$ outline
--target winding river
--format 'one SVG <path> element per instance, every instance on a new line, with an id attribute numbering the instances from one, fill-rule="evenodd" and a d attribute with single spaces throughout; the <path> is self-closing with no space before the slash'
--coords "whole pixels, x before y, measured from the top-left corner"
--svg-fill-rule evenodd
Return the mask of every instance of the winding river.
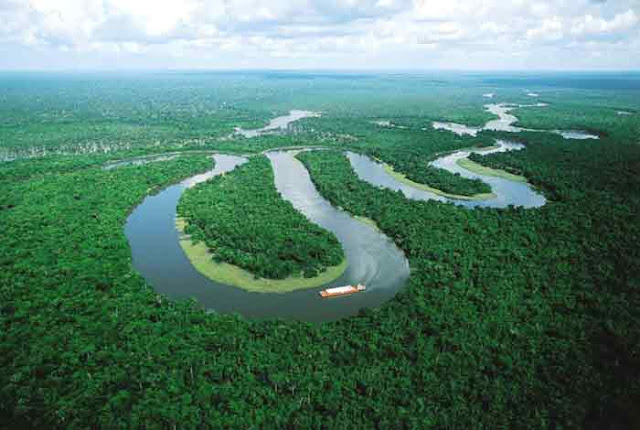
<path id="1" fill-rule="evenodd" d="M 317 117 L 321 115 L 316 112 L 301 110 L 291 110 L 288 115 L 280 116 L 272 119 L 268 125 L 262 128 L 246 130 L 239 127 L 235 127 L 235 133 L 243 136 L 247 138 L 251 138 L 259 136 L 266 133 L 272 132 L 276 130 L 286 130 L 290 123 L 309 117 Z"/>
<path id="2" fill-rule="evenodd" d="M 485 109 L 499 118 L 491 120 L 481 127 L 473 127 L 461 124 L 450 122 L 432 122 L 433 129 L 442 129 L 450 131 L 459 135 L 467 135 L 476 136 L 478 132 L 485 130 L 512 132 L 516 133 L 524 131 L 537 132 L 548 132 L 558 134 L 567 139 L 599 139 L 599 136 L 588 132 L 576 130 L 543 130 L 529 129 L 513 126 L 519 119 L 510 112 L 518 108 L 525 108 L 536 107 L 540 108 L 548 106 L 546 103 L 526 104 L 517 104 L 502 103 L 498 104 L 489 104 L 485 105 Z"/>
<path id="3" fill-rule="evenodd" d="M 279 294 L 255 293 L 213 281 L 199 273 L 187 258 L 179 244 L 179 234 L 175 226 L 176 210 L 180 197 L 186 189 L 220 174 L 229 172 L 247 160 L 243 157 L 218 154 L 214 155 L 215 165 L 213 169 L 165 189 L 156 195 L 148 196 L 129 216 L 124 232 L 131 247 L 133 265 L 157 291 L 175 299 L 195 298 L 200 304 L 211 311 L 222 313 L 238 313 L 250 318 L 280 317 L 314 322 L 329 321 L 356 314 L 361 308 L 374 308 L 390 299 L 405 285 L 410 273 L 408 262 L 403 253 L 389 238 L 372 226 L 334 207 L 318 193 L 303 165 L 295 156 L 300 150 L 273 150 L 266 153 L 273 167 L 275 184 L 280 194 L 311 221 L 335 234 L 344 249 L 348 265 L 346 271 L 336 280 L 322 287 Z M 485 200 L 459 200 L 448 198 L 399 182 L 386 171 L 384 165 L 358 153 L 346 152 L 355 172 L 361 179 L 375 185 L 401 191 L 410 199 L 449 202 L 466 207 L 505 207 L 509 205 L 537 207 L 545 203 L 545 198 L 526 183 L 514 182 L 500 177 L 477 174 L 460 167 L 457 162 L 473 152 L 488 153 L 523 149 L 522 145 L 499 140 L 496 147 L 490 150 L 474 149 L 460 151 L 437 158 L 432 164 L 468 178 L 478 178 L 490 184 L 496 197 Z M 337 299 L 326 300 L 319 297 L 318 291 L 328 287 L 358 283 L 367 284 L 367 292 Z M 291 111 L 290 115 L 275 120 L 268 126 L 245 136 L 256 136 L 273 129 L 286 127 L 290 122 L 314 114 L 307 111 Z M 142 162 L 167 160 L 163 156 L 132 161 L 136 165 Z M 127 160 L 121 160 L 112 167 L 124 166 Z"/>
<path id="4" fill-rule="evenodd" d="M 222 313 L 236 312 L 251 318 L 281 317 L 315 322 L 329 321 L 356 314 L 362 308 L 373 308 L 392 298 L 408 279 L 409 265 L 402 251 L 388 238 L 372 227 L 335 208 L 320 196 L 310 179 L 308 172 L 294 156 L 296 152 L 271 152 L 267 154 L 273 166 L 276 186 L 284 198 L 313 222 L 334 233 L 343 246 L 348 263 L 346 271 L 338 279 L 322 287 L 281 294 L 269 294 L 253 293 L 213 281 L 200 274 L 191 264 L 179 244 L 179 235 L 175 227 L 176 208 L 183 192 L 189 187 L 222 173 L 228 172 L 247 160 L 241 157 L 215 154 L 215 169 L 169 187 L 158 194 L 146 198 L 128 218 L 125 230 L 132 252 L 133 265 L 157 291 L 175 299 L 194 298 L 206 308 Z M 367 286 L 367 292 L 328 301 L 319 297 L 318 291 L 327 287 L 364 282 Z"/>
<path id="5" fill-rule="evenodd" d="M 500 177 L 480 174 L 472 172 L 458 165 L 459 160 L 467 158 L 471 153 L 488 154 L 523 149 L 524 145 L 500 140 L 496 142 L 497 147 L 486 151 L 481 148 L 458 151 L 434 160 L 431 164 L 470 179 L 479 179 L 489 184 L 496 197 L 484 200 L 473 200 L 455 199 L 441 196 L 432 192 L 413 187 L 396 179 L 387 172 L 383 164 L 372 160 L 369 157 L 351 152 L 346 152 L 352 167 L 360 179 L 373 185 L 401 192 L 409 199 L 426 201 L 430 200 L 448 202 L 469 208 L 480 207 L 504 208 L 510 205 L 528 208 L 540 207 L 546 203 L 546 198 L 529 184 L 522 182 L 516 182 Z"/>

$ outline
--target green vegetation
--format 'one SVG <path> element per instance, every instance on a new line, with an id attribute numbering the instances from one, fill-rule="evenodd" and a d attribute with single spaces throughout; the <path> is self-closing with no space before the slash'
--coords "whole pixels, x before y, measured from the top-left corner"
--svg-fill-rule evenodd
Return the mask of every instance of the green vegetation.
<path id="1" fill-rule="evenodd" d="M 604 133 L 602 141 L 573 141 L 545 133 L 506 134 L 483 132 L 476 139 L 420 129 L 436 118 L 478 125 L 485 120 L 480 96 L 488 87 L 506 101 L 521 102 L 523 83 L 497 88 L 506 77 L 470 77 L 322 76 L 311 78 L 301 74 L 173 74 L 147 77 L 0 76 L 0 147 L 5 154 L 40 155 L 41 146 L 49 148 L 46 157 L 0 164 L 0 425 L 9 428 L 387 428 L 639 428 L 640 378 L 640 222 L 640 154 L 638 116 L 605 116 L 612 108 L 640 112 L 640 90 L 584 89 L 526 85 L 553 108 L 515 111 L 524 126 L 539 128 L 586 128 Z M 236 315 L 209 313 L 193 302 L 176 302 L 154 292 L 132 266 L 131 253 L 123 229 L 129 212 L 153 191 L 211 167 L 208 157 L 190 154 L 170 161 L 104 171 L 100 167 L 107 159 L 185 149 L 211 149 L 240 152 L 303 144 L 335 146 L 340 150 L 300 154 L 322 195 L 353 214 L 367 217 L 406 252 L 412 269 L 408 287 L 384 305 L 338 322 L 318 324 L 283 320 L 251 321 Z M 359 181 L 341 151 L 347 149 L 377 157 L 395 167 L 395 153 L 416 150 L 428 161 L 438 153 L 492 142 L 497 137 L 524 140 L 527 150 L 482 156 L 482 165 L 525 176 L 551 199 L 542 209 L 466 209 L 445 203 L 413 201 Z M 217 141 L 241 121 L 260 123 L 291 106 L 323 111 L 323 117 L 304 120 L 295 135 Z M 267 161 L 257 158 L 250 167 L 202 186 L 207 193 L 224 183 L 262 169 Z M 388 129 L 371 125 L 371 119 L 386 118 L 409 129 Z"/>
<path id="2" fill-rule="evenodd" d="M 263 156 L 256 156 L 233 172 L 198 185 L 183 194 L 177 213 L 188 222 L 184 230 L 195 244 L 203 240 L 216 262 L 226 262 L 244 269 L 261 278 L 280 279 L 302 275 L 306 278 L 314 278 L 332 266 L 339 266 L 330 271 L 336 278 L 344 269 L 344 255 L 340 244 L 335 236 L 309 221 L 288 202 L 282 199 L 274 184 L 273 172 L 269 160 Z M 295 279 L 285 285 L 286 290 L 291 290 Z M 271 289 L 273 284 L 265 284 L 264 289 Z M 315 280 L 305 287 L 318 285 Z M 300 283 L 300 289 L 306 286 Z"/>
<path id="3" fill-rule="evenodd" d="M 368 149 L 393 147 L 392 151 L 375 154 L 414 181 L 448 193 L 468 196 L 490 192 L 485 184 L 430 167 L 419 142 L 429 141 L 429 146 L 442 146 L 442 151 L 460 148 L 451 142 L 464 140 L 450 134 L 422 130 L 433 120 L 452 121 L 480 125 L 493 117 L 483 109 L 482 89 L 477 88 L 477 82 L 462 76 L 453 77 L 457 86 L 442 86 L 452 80 L 450 76 L 428 76 L 412 79 L 391 76 L 351 75 L 346 80 L 324 75 L 315 76 L 312 80 L 297 74 L 286 74 L 282 76 L 254 74 L 198 73 L 172 74 L 154 73 L 141 75 L 113 76 L 81 76 L 50 74 L 34 75 L 26 79 L 20 75 L 0 76 L 0 89 L 5 100 L 0 106 L 0 158 L 65 154 L 117 153 L 126 156 L 162 152 L 213 148 L 232 152 L 255 151 L 277 146 L 307 145 L 311 142 L 293 137 L 229 141 L 228 137 L 236 125 L 247 129 L 263 127 L 274 116 L 285 113 L 295 106 L 323 112 L 323 118 L 310 118 L 293 125 L 296 130 L 303 131 L 299 124 L 307 124 L 321 144 L 342 143 L 352 133 L 357 135 Z M 381 114 L 408 130 L 392 129 L 384 131 L 372 123 Z M 483 139 L 476 139 L 465 146 L 473 146 Z M 391 139 L 380 145 L 380 139 Z"/>
<path id="4" fill-rule="evenodd" d="M 624 99 L 618 100 L 610 95 L 606 97 L 602 96 L 598 98 L 585 96 L 581 97 L 551 97 L 551 104 L 543 109 L 517 109 L 512 112 L 520 119 L 517 125 L 527 128 L 553 130 L 557 129 L 570 130 L 582 130 L 601 135 L 606 135 L 620 141 L 630 138 L 638 140 L 638 129 L 640 125 L 640 115 L 621 116 L 616 113 L 621 108 L 615 108 L 618 104 L 622 106 L 626 106 Z"/>
<path id="5" fill-rule="evenodd" d="M 309 124 L 315 129 L 339 135 L 339 130 L 349 130 L 349 134 L 357 141 L 349 142 L 351 147 L 356 147 L 359 151 L 386 163 L 388 172 L 392 174 L 400 181 L 415 187 L 449 197 L 464 199 L 484 199 L 492 197 L 491 187 L 480 180 L 465 178 L 458 174 L 430 166 L 430 162 L 442 154 L 465 148 L 474 147 L 492 148 L 495 142 L 489 136 L 482 135 L 478 137 L 458 136 L 453 133 L 432 129 L 429 122 L 423 119 L 412 127 L 400 128 L 380 127 L 373 124 L 370 120 L 326 118 L 322 121 L 315 120 Z"/>
<path id="6" fill-rule="evenodd" d="M 427 176 L 433 175 L 436 179 L 426 181 L 427 183 L 434 184 L 441 183 L 437 188 L 415 182 L 402 173 L 397 172 L 389 165 L 385 164 L 385 170 L 398 181 L 419 189 L 425 190 L 442 196 L 464 200 L 480 200 L 492 198 L 496 196 L 491 191 L 491 187 L 487 184 L 479 180 L 470 180 L 462 177 L 458 174 L 453 174 L 442 169 L 428 167 L 425 171 L 429 172 Z M 454 191 L 458 194 L 453 194 L 448 192 L 444 192 L 445 189 Z M 481 184 L 481 187 L 476 187 L 475 184 Z M 448 182 L 442 182 L 443 179 Z"/>
<path id="7" fill-rule="evenodd" d="M 472 172 L 482 175 L 499 177 L 516 182 L 528 182 L 525 177 L 511 173 L 498 169 L 493 169 L 479 164 L 484 160 L 484 156 L 471 153 L 469 158 L 463 158 L 456 161 L 456 164 Z M 471 160 L 472 157 L 476 161 Z"/>
<path id="8" fill-rule="evenodd" d="M 607 141 L 590 148 L 558 140 L 545 144 L 532 139 L 548 139 L 532 133 L 529 150 L 488 156 L 492 163 L 506 169 L 509 161 L 517 159 L 540 184 L 555 184 L 551 190 L 557 202 L 538 210 L 463 211 L 445 204 L 408 201 L 390 191 L 377 189 L 359 181 L 342 155 L 325 151 L 300 155 L 320 191 L 327 199 L 355 214 L 371 218 L 407 252 L 413 270 L 409 288 L 388 307 L 405 306 L 404 311 L 417 318 L 414 330 L 438 334 L 432 338 L 437 352 L 430 350 L 429 342 L 416 342 L 415 358 L 421 380 L 431 381 L 420 387 L 436 405 L 458 392 L 461 398 L 478 398 L 478 403 L 458 402 L 451 410 L 463 407 L 468 416 L 455 415 L 456 427 L 477 427 L 479 422 L 488 427 L 533 427 L 552 422 L 574 423 L 570 427 L 583 427 L 592 408 L 602 408 L 632 421 L 634 412 L 628 398 L 639 398 L 640 386 L 635 376 L 640 368 L 636 357 L 640 334 L 631 317 L 638 310 L 632 304 L 640 300 L 639 279 L 640 256 L 634 243 L 640 236 L 640 229 L 633 219 L 634 208 L 640 208 L 640 200 L 630 185 L 639 179 L 631 172 L 640 160 L 638 149 L 623 146 L 612 152 Z M 456 388 L 443 388 L 445 381 L 456 381 Z M 605 406 L 598 401 L 599 393 L 607 393 Z M 616 371 L 607 366 L 624 362 Z M 594 174 L 601 178 L 600 184 L 594 185 Z M 619 170 L 618 175 L 608 174 L 608 170 Z M 627 250 L 624 256 L 615 251 L 621 249 Z"/>
<path id="9" fill-rule="evenodd" d="M 448 171 L 430 166 L 425 156 L 424 152 L 396 152 L 393 163 L 394 167 L 386 166 L 387 171 L 400 181 L 416 187 L 448 197 L 459 198 L 484 199 L 492 197 L 491 187 L 487 184 L 478 179 L 471 179 L 465 178 L 456 173 L 452 173 Z M 399 172 L 408 172 L 406 175 Z"/>
<path id="10" fill-rule="evenodd" d="M 194 243 L 186 234 L 180 239 L 180 245 L 194 267 L 203 275 L 215 281 L 239 287 L 252 292 L 273 293 L 285 293 L 301 289 L 317 287 L 328 283 L 338 278 L 347 269 L 347 261 L 345 258 L 339 265 L 329 267 L 318 275 L 313 277 L 291 276 L 284 279 L 277 279 L 258 278 L 252 273 L 232 264 L 216 261 L 204 242 Z M 184 234 L 185 222 L 182 218 L 178 218 L 176 224 L 178 231 Z"/>
<path id="11" fill-rule="evenodd" d="M 238 126 L 248 129 L 263 127 L 273 117 L 295 108 L 319 111 L 330 117 L 373 117 L 388 113 L 393 121 L 426 124 L 426 118 L 481 124 L 492 117 L 482 110 L 481 89 L 476 88 L 477 82 L 464 77 L 428 76 L 412 79 L 397 76 L 349 75 L 345 79 L 323 74 L 312 77 L 293 73 L 186 73 L 101 74 L 46 74 L 0 73 L 0 90 L 3 102 L 0 106 L 0 158 L 6 153 L 19 156 L 64 153 L 80 154 L 125 151 L 143 148 L 147 151 L 191 149 L 216 146 Z M 451 81 L 464 84 L 459 88 L 455 85 L 442 86 Z M 235 142 L 235 149 L 242 145 Z"/>

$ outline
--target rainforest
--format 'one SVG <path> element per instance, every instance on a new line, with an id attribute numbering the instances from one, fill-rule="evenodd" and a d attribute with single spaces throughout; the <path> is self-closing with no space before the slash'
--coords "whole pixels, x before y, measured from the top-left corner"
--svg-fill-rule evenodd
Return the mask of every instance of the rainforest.
<path id="1" fill-rule="evenodd" d="M 333 235 L 310 222 L 287 201 L 281 199 L 275 187 L 271 166 L 265 157 L 256 157 L 232 175 L 220 177 L 204 184 L 184 194 L 177 212 L 186 218 L 188 224 L 184 231 L 191 236 L 192 241 L 204 240 L 213 252 L 212 259 L 238 265 L 258 276 L 279 279 L 295 274 L 302 274 L 309 279 L 330 266 L 338 266 L 344 257 L 338 241 Z"/>
<path id="2" fill-rule="evenodd" d="M 469 428 L 640 429 L 640 171 L 640 74 L 605 72 L 584 77 L 574 73 L 332 73 L 247 71 L 243 72 L 0 73 L 0 428 L 196 428 Z M 349 296 L 325 299 L 318 294 L 328 288 L 359 284 L 367 289 Z"/>

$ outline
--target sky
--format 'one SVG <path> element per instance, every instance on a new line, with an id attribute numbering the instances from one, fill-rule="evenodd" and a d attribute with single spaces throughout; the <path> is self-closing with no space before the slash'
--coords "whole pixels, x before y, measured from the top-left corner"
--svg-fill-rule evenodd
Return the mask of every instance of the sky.
<path id="1" fill-rule="evenodd" d="M 640 70 L 640 0 L 437 0 L 153 0 L 0 0 L 0 70 L 222 69 L 447 70 Z"/>

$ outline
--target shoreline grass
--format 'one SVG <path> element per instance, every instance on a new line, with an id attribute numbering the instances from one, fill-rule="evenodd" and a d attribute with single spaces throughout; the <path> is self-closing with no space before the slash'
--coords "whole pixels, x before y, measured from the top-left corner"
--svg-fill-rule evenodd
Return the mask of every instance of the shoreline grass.
<path id="1" fill-rule="evenodd" d="M 469 200 L 471 201 L 491 199 L 497 196 L 493 193 L 481 193 L 470 196 L 448 193 L 428 185 L 415 182 L 408 178 L 403 174 L 394 170 L 392 166 L 386 163 L 383 163 L 384 169 L 388 174 L 398 181 L 406 185 L 425 191 L 431 192 L 438 195 L 449 198 L 461 200 Z"/>
<path id="2" fill-rule="evenodd" d="M 495 169 L 490 168 L 477 163 L 467 158 L 462 158 L 464 159 L 457 160 L 456 164 L 461 167 L 474 173 L 482 175 L 498 177 L 501 178 L 516 182 L 527 183 L 528 181 L 524 176 L 512 174 L 503 170 Z"/>
<path id="3" fill-rule="evenodd" d="M 180 236 L 179 243 L 191 263 L 198 272 L 211 280 L 240 288 L 247 291 L 262 293 L 285 293 L 305 289 L 315 288 L 331 282 L 338 278 L 344 273 L 348 266 L 346 258 L 338 265 L 329 267 L 317 277 L 305 278 L 301 276 L 291 276 L 284 279 L 276 279 L 258 278 L 252 273 L 232 264 L 214 261 L 204 242 L 194 244 L 184 232 L 186 221 L 178 217 L 176 221 L 176 227 Z"/>
<path id="4" fill-rule="evenodd" d="M 381 231 L 376 222 L 373 220 L 369 218 L 362 216 L 356 215 L 352 215 L 354 219 L 355 219 L 374 228 L 377 231 Z"/>

